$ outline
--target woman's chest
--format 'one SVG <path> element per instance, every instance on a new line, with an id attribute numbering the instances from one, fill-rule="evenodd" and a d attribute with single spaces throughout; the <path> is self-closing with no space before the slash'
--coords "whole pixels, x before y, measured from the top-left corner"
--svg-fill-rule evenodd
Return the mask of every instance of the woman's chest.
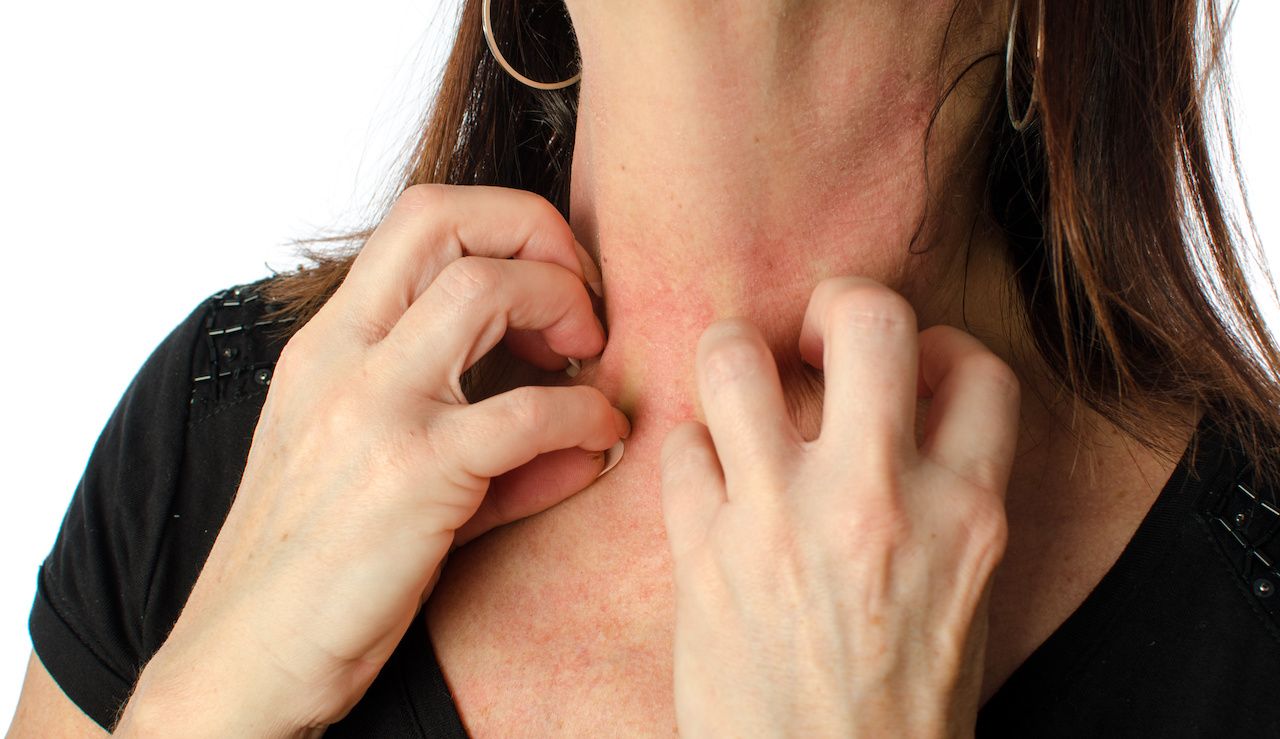
<path id="1" fill-rule="evenodd" d="M 674 716 L 671 649 L 674 612 L 673 581 L 657 491 L 604 481 L 541 515 L 489 534 L 454 553 L 427 606 L 427 624 L 438 659 L 465 726 L 474 736 L 591 735 L 674 735 Z"/>

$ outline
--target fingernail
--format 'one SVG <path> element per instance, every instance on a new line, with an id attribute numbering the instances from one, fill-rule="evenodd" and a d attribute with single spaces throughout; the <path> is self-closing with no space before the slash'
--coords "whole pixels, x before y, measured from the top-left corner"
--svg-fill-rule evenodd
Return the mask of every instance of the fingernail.
<path id="1" fill-rule="evenodd" d="M 602 476 L 613 468 L 623 456 L 624 443 L 620 440 L 605 453 L 605 465 L 602 471 L 598 474 L 596 479 Z"/>
<path id="2" fill-rule="evenodd" d="M 578 359 L 570 357 L 566 357 L 569 363 L 564 372 L 570 377 L 576 377 L 579 373 L 581 369 L 581 364 Z"/>
<path id="3" fill-rule="evenodd" d="M 602 276 L 599 269 L 583 245 L 575 239 L 574 242 L 576 252 L 582 267 L 586 283 L 598 297 L 603 297 L 601 288 L 602 284 Z"/>

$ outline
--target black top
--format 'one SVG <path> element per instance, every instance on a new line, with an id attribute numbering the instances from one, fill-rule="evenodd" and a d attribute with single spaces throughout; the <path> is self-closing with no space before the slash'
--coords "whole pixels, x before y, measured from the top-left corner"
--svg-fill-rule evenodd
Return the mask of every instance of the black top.
<path id="1" fill-rule="evenodd" d="M 1201 443 L 1194 460 L 1185 455 L 1111 570 L 1065 623 L 1021 665 L 980 711 L 977 736 L 1280 736 L 1280 571 L 1280 544 L 1274 536 L 1280 516 L 1274 491 L 1253 484 L 1250 465 L 1233 443 L 1219 434 L 1209 413 L 1195 431 Z M 52 549 L 39 572 L 29 627 L 38 657 L 67 695 L 101 726 L 111 728 L 138 674 L 173 625 L 230 507 L 283 341 L 264 336 L 262 279 L 214 294 L 201 302 L 150 355 L 124 393 L 96 443 Z M 419 618 L 354 711 L 328 731 L 329 736 L 432 737 L 466 736 Z"/>

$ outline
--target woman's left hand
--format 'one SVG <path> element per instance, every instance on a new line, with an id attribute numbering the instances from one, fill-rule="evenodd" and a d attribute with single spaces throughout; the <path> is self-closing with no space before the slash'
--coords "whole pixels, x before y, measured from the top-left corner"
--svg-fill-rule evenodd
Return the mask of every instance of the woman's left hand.
<path id="1" fill-rule="evenodd" d="M 1014 372 L 975 337 L 944 324 L 917 332 L 915 312 L 902 296 L 868 277 L 827 278 L 813 290 L 799 342 L 803 359 L 824 371 L 825 393 L 820 437 L 803 440 L 788 416 L 775 362 L 759 331 L 742 319 L 719 320 L 704 332 L 697 350 L 698 391 L 707 423 L 683 421 L 663 441 L 662 505 L 676 571 L 675 693 L 678 727 L 683 736 L 796 736 L 937 737 L 973 736 L 986 648 L 987 608 L 992 573 L 1002 558 L 1007 537 L 1004 498 L 1016 445 L 1020 390 Z M 915 419 L 918 397 L 931 398 L 918 447 Z"/>

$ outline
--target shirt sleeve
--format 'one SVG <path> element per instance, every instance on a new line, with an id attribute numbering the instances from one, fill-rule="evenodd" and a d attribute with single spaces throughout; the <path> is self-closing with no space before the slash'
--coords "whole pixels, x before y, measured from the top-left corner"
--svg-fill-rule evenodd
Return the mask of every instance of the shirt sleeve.
<path id="1" fill-rule="evenodd" d="M 28 624 L 35 654 L 67 696 L 102 727 L 111 730 L 140 671 L 151 655 L 145 652 L 142 634 L 150 583 L 183 458 L 192 384 L 192 357 L 209 304 L 207 299 L 190 312 L 150 354 L 125 390 L 95 444 L 57 534 L 53 548 L 38 570 L 36 592 Z"/>

